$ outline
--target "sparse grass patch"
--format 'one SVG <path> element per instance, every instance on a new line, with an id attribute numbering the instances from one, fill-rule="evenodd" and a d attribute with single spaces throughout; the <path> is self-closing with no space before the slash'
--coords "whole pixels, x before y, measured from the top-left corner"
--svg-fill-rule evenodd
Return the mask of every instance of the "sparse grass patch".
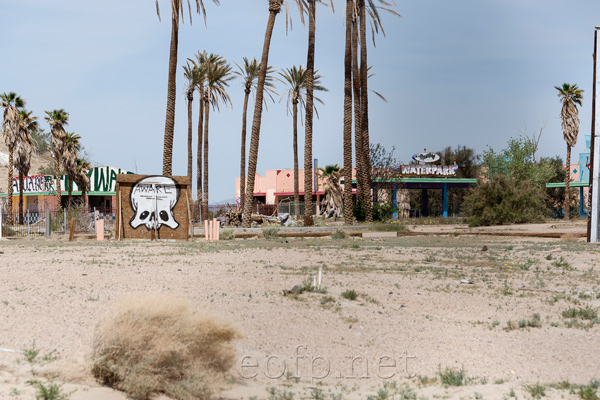
<path id="1" fill-rule="evenodd" d="M 342 291 L 341 296 L 344 298 L 352 301 L 356 300 L 356 299 L 358 296 L 357 292 L 354 290 L 347 290 L 343 292 Z"/>
<path id="2" fill-rule="evenodd" d="M 225 229 L 221 232 L 220 233 L 220 239 L 223 240 L 231 240 L 235 239 L 235 234 L 233 229 Z"/>
<path id="3" fill-rule="evenodd" d="M 570 265 L 567 260 L 564 259 L 564 257 L 560 256 L 560 258 L 552 262 L 552 265 L 558 268 L 561 268 L 565 270 L 571 270 L 573 269 Z"/>
<path id="4" fill-rule="evenodd" d="M 159 392 L 176 399 L 210 399 L 220 387 L 224 374 L 234 363 L 235 353 L 231 342 L 238 337 L 236 330 L 228 324 L 206 314 L 192 311 L 188 302 L 182 299 L 161 295 L 137 296 L 123 299 L 111 310 L 111 314 L 97 327 L 93 348 L 92 374 L 102 383 L 124 391 L 133 399 L 146 399 Z"/>
<path id="5" fill-rule="evenodd" d="M 535 385 L 526 385 L 525 387 L 526 389 L 534 399 L 541 399 L 541 397 L 545 397 L 546 395 L 546 387 L 538 383 Z"/>
<path id="6" fill-rule="evenodd" d="M 376 231 L 397 232 L 404 232 L 408 231 L 408 228 L 403 224 L 395 222 L 392 222 L 388 223 L 380 223 L 372 225 L 371 229 L 375 230 Z"/>
<path id="7" fill-rule="evenodd" d="M 36 400 L 68 400 L 75 391 L 67 393 L 63 392 L 63 384 L 58 384 L 50 380 L 47 384 L 45 384 L 37 380 L 31 380 L 26 382 L 28 384 L 32 386 L 36 389 Z"/>
<path id="8" fill-rule="evenodd" d="M 271 226 L 269 227 L 263 228 L 262 231 L 264 238 L 270 240 L 278 238 L 278 233 L 281 229 L 275 226 Z"/>
<path id="9" fill-rule="evenodd" d="M 526 319 L 522 319 L 517 322 L 510 320 L 507 323 L 505 330 L 509 331 L 517 329 L 532 328 L 540 328 L 542 325 L 541 319 L 539 314 L 535 313 L 532 319 L 528 320 Z"/>
<path id="10" fill-rule="evenodd" d="M 343 239 L 347 238 L 347 236 L 346 232 L 340 229 L 337 229 L 331 236 L 332 239 Z"/>
<path id="11" fill-rule="evenodd" d="M 465 383 L 465 378 L 466 378 L 464 369 L 462 368 L 459 370 L 455 368 L 447 367 L 442 372 L 441 370 L 437 373 L 439 374 L 441 383 L 446 386 L 463 386 Z"/>
<path id="12" fill-rule="evenodd" d="M 27 362 L 32 363 L 34 362 L 36 357 L 39 355 L 40 351 L 41 350 L 36 347 L 35 339 L 32 344 L 31 348 L 25 349 L 22 350 L 24 356 Z"/>

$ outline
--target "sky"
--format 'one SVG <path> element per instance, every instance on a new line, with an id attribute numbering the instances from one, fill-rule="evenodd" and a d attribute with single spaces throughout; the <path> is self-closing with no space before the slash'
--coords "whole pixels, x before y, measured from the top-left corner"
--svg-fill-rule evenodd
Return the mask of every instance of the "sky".
<path id="1" fill-rule="evenodd" d="M 505 148 L 509 139 L 543 130 L 537 156 L 567 156 L 560 124 L 560 105 L 555 86 L 576 82 L 584 92 L 579 139 L 573 150 L 573 159 L 586 148 L 583 135 L 591 132 L 592 62 L 594 27 L 600 24 L 600 2 L 596 0 L 559 1 L 555 0 L 397 0 L 395 9 L 402 18 L 382 13 L 385 36 L 377 35 L 375 48 L 369 36 L 368 58 L 374 74 L 368 86 L 386 96 L 387 104 L 372 94 L 369 99 L 370 139 L 393 151 L 399 162 L 409 162 L 413 153 L 466 145 L 480 154 L 490 146 L 496 150 Z M 0 93 L 13 91 L 20 95 L 48 131 L 44 110 L 63 108 L 71 115 L 67 131 L 77 133 L 96 164 L 113 166 L 142 174 L 162 174 L 162 164 L 170 35 L 170 1 L 160 0 L 162 23 L 157 18 L 154 1 L 0 0 L 0 24 L 4 33 L 0 42 Z M 245 58 L 260 58 L 268 16 L 268 0 L 221 0 L 220 6 L 206 0 L 207 25 L 197 13 L 180 28 L 173 175 L 187 175 L 187 113 L 182 65 L 202 49 L 223 56 L 234 66 Z M 323 77 L 322 82 L 330 91 L 318 94 L 325 104 L 318 105 L 319 119 L 314 120 L 313 155 L 321 166 L 342 163 L 344 23 L 344 1 L 334 0 L 335 10 L 319 5 L 317 12 L 315 67 Z M 227 89 L 234 106 L 211 111 L 209 130 L 209 190 L 211 203 L 235 197 L 235 178 L 239 176 L 243 90 L 236 78 Z M 286 99 L 278 95 L 263 113 L 257 172 L 293 167 L 291 114 L 286 113 Z M 277 16 L 268 63 L 278 70 L 306 64 L 308 33 L 295 8 L 289 8 L 294 28 L 286 33 L 285 15 Z M 299 157 L 303 166 L 304 126 L 299 126 Z M 251 125 L 253 98 L 248 111 L 248 131 Z M 197 100 L 194 104 L 194 128 L 197 124 Z M 278 84 L 277 90 L 281 96 L 284 85 Z"/>

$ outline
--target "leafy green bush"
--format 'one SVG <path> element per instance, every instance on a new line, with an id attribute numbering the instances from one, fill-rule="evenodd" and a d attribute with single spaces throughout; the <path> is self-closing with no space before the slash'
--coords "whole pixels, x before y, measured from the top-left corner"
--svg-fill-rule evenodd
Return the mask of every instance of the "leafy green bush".
<path id="1" fill-rule="evenodd" d="M 470 194 L 465 199 L 463 209 L 467 217 L 470 226 L 481 226 L 543 222 L 543 216 L 546 208 L 544 191 L 540 188 L 533 185 L 528 181 L 515 181 L 500 175 L 496 175 L 489 181 L 471 190 Z"/>
<path id="2" fill-rule="evenodd" d="M 372 209 L 373 221 L 382 221 L 386 219 L 390 219 L 394 211 L 391 203 L 375 203 Z"/>

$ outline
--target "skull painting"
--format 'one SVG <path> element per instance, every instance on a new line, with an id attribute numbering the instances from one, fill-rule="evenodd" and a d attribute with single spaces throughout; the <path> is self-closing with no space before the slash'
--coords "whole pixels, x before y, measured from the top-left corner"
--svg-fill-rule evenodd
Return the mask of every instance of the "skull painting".
<path id="1" fill-rule="evenodd" d="M 132 208 L 135 213 L 134 217 L 130 220 L 130 226 L 135 229 L 144 224 L 148 230 L 160 229 L 163 224 L 172 229 L 176 229 L 179 225 L 174 216 L 173 210 L 179 198 L 179 187 L 172 178 L 164 176 L 153 176 L 144 178 L 136 183 L 131 190 L 130 199 Z"/>

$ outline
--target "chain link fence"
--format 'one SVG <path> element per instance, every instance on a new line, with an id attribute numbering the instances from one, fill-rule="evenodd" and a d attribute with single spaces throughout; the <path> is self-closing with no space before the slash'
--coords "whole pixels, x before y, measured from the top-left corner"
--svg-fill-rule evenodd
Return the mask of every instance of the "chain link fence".
<path id="1" fill-rule="evenodd" d="M 79 207 L 66 210 L 58 210 L 47 208 L 39 208 L 26 211 L 22 213 L 15 212 L 10 214 L 5 210 L 0 211 L 2 228 L 2 237 L 25 237 L 38 236 L 65 235 L 69 233 L 71 220 L 75 219 L 75 233 L 84 234 L 95 234 L 96 230 L 96 221 L 100 219 L 104 219 L 104 230 L 107 232 L 115 229 L 115 221 L 116 209 L 94 209 L 90 210 L 85 207 Z"/>

